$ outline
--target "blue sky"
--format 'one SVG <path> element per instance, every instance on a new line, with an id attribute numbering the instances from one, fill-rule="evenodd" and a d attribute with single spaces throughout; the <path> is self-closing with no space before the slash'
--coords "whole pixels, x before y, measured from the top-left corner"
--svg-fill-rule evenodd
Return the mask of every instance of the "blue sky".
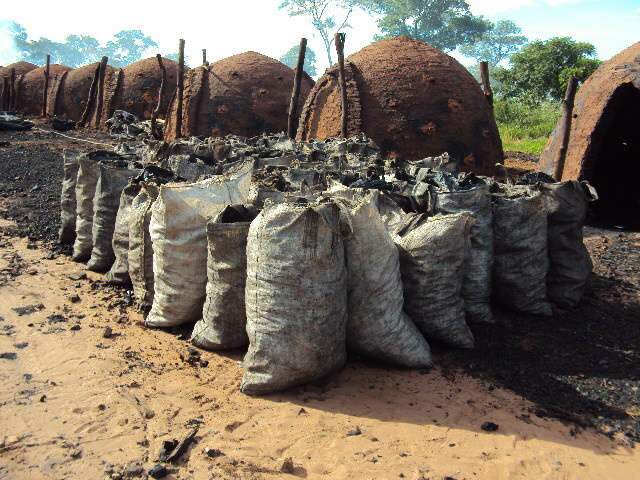
<path id="1" fill-rule="evenodd" d="M 159 43 L 158 51 L 162 53 L 175 52 L 178 38 L 186 38 L 187 55 L 195 60 L 199 58 L 201 48 L 207 48 L 210 61 L 248 50 L 256 50 L 276 58 L 298 43 L 300 36 L 307 36 L 311 47 L 318 53 L 320 73 L 326 68 L 320 40 L 312 31 L 308 22 L 302 18 L 289 18 L 285 12 L 276 9 L 281 0 L 181 0 L 182 11 L 177 13 L 156 0 L 111 0 L 98 11 L 87 7 L 87 0 L 29 0 L 27 9 L 24 2 L 1 0 L 0 21 L 14 20 L 26 27 L 31 37 L 45 36 L 55 40 L 61 40 L 70 33 L 91 34 L 104 42 L 119 30 L 135 28 L 142 29 Z M 507 1 L 485 0 L 468 0 L 473 11 L 494 20 L 507 18 L 516 21 L 530 39 L 544 39 L 560 35 L 566 35 L 595 44 L 601 58 L 606 59 L 640 39 L 640 0 L 515 0 Z M 353 27 L 348 33 L 346 49 L 350 54 L 367 45 L 376 31 L 375 22 L 364 13 L 356 13 L 351 22 Z M 0 65 L 5 65 L 16 59 L 0 29 Z"/>
<path id="2" fill-rule="evenodd" d="M 503 2 L 507 4 L 524 4 L 524 5 L 501 11 L 494 15 L 486 15 L 492 19 L 510 18 L 523 28 L 525 34 L 531 39 L 543 39 L 555 36 L 570 36 L 579 40 L 593 43 L 597 48 L 600 58 L 607 59 L 628 46 L 640 40 L 640 0 L 560 0 L 521 2 L 517 0 L 513 2 Z"/>

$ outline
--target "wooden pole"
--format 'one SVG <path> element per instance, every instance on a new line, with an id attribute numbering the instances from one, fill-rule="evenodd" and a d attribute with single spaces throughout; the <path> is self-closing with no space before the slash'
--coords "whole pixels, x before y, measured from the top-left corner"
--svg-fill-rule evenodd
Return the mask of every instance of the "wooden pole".
<path id="1" fill-rule="evenodd" d="M 185 40 L 180 38 L 179 43 L 179 57 L 178 62 L 177 85 L 176 97 L 177 101 L 176 108 L 175 135 L 176 139 L 182 137 L 182 118 L 183 102 L 184 80 L 184 56 Z"/>
<path id="2" fill-rule="evenodd" d="M 202 61 L 203 65 L 207 66 L 208 65 L 207 56 L 207 51 L 206 49 L 202 49 Z"/>
<path id="3" fill-rule="evenodd" d="M 339 84 L 341 95 L 341 108 L 342 112 L 341 119 L 341 137 L 346 138 L 347 136 L 347 113 L 348 109 L 346 81 L 345 75 L 344 52 L 344 46 L 346 34 L 342 33 L 335 33 L 335 44 L 338 57 L 339 77 Z"/>
<path id="4" fill-rule="evenodd" d="M 9 108 L 8 101 L 9 103 L 9 81 L 7 77 L 6 76 L 2 76 L 2 96 L 0 99 L 0 109 L 3 110 L 8 110 Z"/>
<path id="5" fill-rule="evenodd" d="M 158 97 L 158 101 L 156 107 L 152 113 L 151 120 L 151 132 L 154 137 L 158 139 L 160 138 L 159 132 L 157 132 L 156 125 L 156 121 L 161 109 L 164 94 L 166 78 L 166 70 L 163 64 L 162 57 L 159 53 L 156 57 L 158 63 L 161 71 L 161 83 L 159 89 Z"/>
<path id="6" fill-rule="evenodd" d="M 304 71 L 304 65 L 306 53 L 307 42 L 307 38 L 302 38 L 300 42 L 298 60 L 294 80 L 288 114 L 288 134 L 289 138 L 294 139 L 295 137 L 296 131 L 297 108 L 298 104 L 302 78 Z"/>
<path id="7" fill-rule="evenodd" d="M 49 87 L 50 67 L 50 56 L 48 53 L 46 56 L 46 64 L 44 74 L 44 85 L 42 105 L 42 117 L 47 117 L 47 109 L 48 91 Z"/>
<path id="8" fill-rule="evenodd" d="M 493 92 L 490 83 L 489 65 L 487 61 L 481 61 L 480 64 L 480 70 L 481 78 L 482 82 L 483 92 L 488 103 L 493 111 Z"/>
<path id="9" fill-rule="evenodd" d="M 96 68 L 94 74 L 90 87 L 86 104 L 85 103 L 85 108 L 78 122 L 79 126 L 85 126 L 94 103 L 97 90 L 97 86 L 99 79 L 100 63 Z"/>
<path id="10" fill-rule="evenodd" d="M 95 127 L 99 128 L 101 119 L 104 100 L 104 94 L 106 69 L 108 61 L 108 56 L 103 56 L 100 63 L 99 68 L 99 73 L 97 89 L 96 108 Z"/>
<path id="11" fill-rule="evenodd" d="M 16 92 L 16 88 L 15 84 L 16 80 L 16 75 L 15 70 L 13 67 L 10 72 L 10 76 L 9 103 L 9 111 L 15 111 L 17 106 Z"/>
<path id="12" fill-rule="evenodd" d="M 563 102 L 563 113 L 561 127 L 559 134 L 562 142 L 558 152 L 557 157 L 555 162 L 554 177 L 557 181 L 561 181 L 563 173 L 570 137 L 574 104 L 578 83 L 577 77 L 571 77 L 568 83 L 567 88 Z"/>

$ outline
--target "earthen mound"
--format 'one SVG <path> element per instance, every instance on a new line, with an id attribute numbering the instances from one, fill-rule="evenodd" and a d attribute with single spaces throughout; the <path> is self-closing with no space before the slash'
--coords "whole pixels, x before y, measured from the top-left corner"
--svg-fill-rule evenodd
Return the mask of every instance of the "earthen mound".
<path id="1" fill-rule="evenodd" d="M 250 137 L 263 133 L 272 133 L 286 130 L 289 104 L 294 78 L 294 70 L 276 60 L 255 52 L 245 52 L 216 62 L 211 65 L 196 68 L 185 74 L 185 88 L 183 98 L 182 135 L 222 136 L 232 134 Z M 175 140 L 176 111 L 177 101 L 171 103 L 165 135 L 166 140 Z M 301 111 L 304 100 L 313 86 L 313 80 L 306 74 L 302 81 L 298 112 Z"/>
<path id="2" fill-rule="evenodd" d="M 572 118 L 569 141 L 562 173 L 562 180 L 578 179 L 590 181 L 598 191 L 600 199 L 595 208 L 602 214 L 601 219 L 609 223 L 630 225 L 640 209 L 640 197 L 638 193 L 637 180 L 640 176 L 640 131 L 638 125 L 640 114 L 640 41 L 631 46 L 601 65 L 584 83 L 577 92 Z M 551 136 L 541 157 L 540 169 L 553 175 L 562 141 L 560 120 Z M 640 227 L 640 220 L 635 220 L 636 227 Z"/>
<path id="3" fill-rule="evenodd" d="M 364 132 L 378 144 L 386 154 L 407 159 L 418 159 L 447 152 L 461 163 L 460 168 L 490 175 L 496 162 L 502 161 L 502 146 L 491 110 L 476 80 L 461 64 L 441 51 L 422 42 L 403 37 L 398 37 L 377 42 L 348 57 L 345 63 L 348 100 L 347 121 L 347 136 Z M 297 137 L 301 140 L 322 139 L 341 135 L 341 103 L 338 82 L 338 69 L 335 65 L 319 80 L 307 99 L 300 121 Z"/>

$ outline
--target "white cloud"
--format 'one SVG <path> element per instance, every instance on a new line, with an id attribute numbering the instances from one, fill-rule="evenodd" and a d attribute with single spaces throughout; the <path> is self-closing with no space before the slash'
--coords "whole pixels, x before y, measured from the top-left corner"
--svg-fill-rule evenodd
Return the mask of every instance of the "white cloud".
<path id="1" fill-rule="evenodd" d="M 476 14 L 480 14 L 488 16 L 492 16 L 496 14 L 519 9 L 524 7 L 528 7 L 538 5 L 545 5 L 553 7 L 570 4 L 576 4 L 585 0 L 507 0 L 468 0 L 472 10 Z"/>

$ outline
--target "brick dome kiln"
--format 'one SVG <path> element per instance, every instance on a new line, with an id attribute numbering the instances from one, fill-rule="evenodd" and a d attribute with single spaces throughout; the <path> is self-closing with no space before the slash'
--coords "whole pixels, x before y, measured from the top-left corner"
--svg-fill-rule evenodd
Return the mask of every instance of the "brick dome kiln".
<path id="1" fill-rule="evenodd" d="M 151 57 L 128 65 L 118 72 L 106 77 L 105 86 L 105 106 L 109 116 L 116 110 L 124 110 L 135 115 L 142 120 L 150 119 L 153 111 L 157 107 L 159 90 L 162 78 L 162 74 L 156 57 Z M 169 103 L 175 91 L 178 65 L 172 60 L 163 57 L 162 62 L 166 72 L 166 82 L 164 87 L 163 100 L 160 110 L 161 116 L 167 111 Z M 117 81 L 113 81 L 114 75 L 119 77 Z"/>
<path id="2" fill-rule="evenodd" d="M 25 73 L 17 83 L 16 90 L 16 99 L 15 106 L 18 111 L 26 115 L 41 115 L 44 89 L 45 85 L 45 67 L 39 67 Z M 72 68 L 62 65 L 51 63 L 49 73 L 48 99 L 55 97 L 51 93 L 54 89 L 54 85 Z"/>
<path id="3" fill-rule="evenodd" d="M 495 163 L 502 161 L 503 153 L 498 130 L 488 103 L 476 80 L 459 62 L 441 51 L 422 42 L 403 37 L 398 37 L 377 42 L 348 57 L 345 62 L 348 101 L 347 118 L 347 134 L 352 135 L 364 132 L 378 144 L 386 154 L 412 160 L 448 152 L 461 163 L 461 169 L 492 175 Z M 338 82 L 338 68 L 334 66 L 318 81 L 307 99 L 300 121 L 297 137 L 301 140 L 322 139 L 341 135 L 341 103 Z"/>
<path id="4" fill-rule="evenodd" d="M 606 223 L 625 224 L 640 227 L 640 196 L 636 182 L 640 175 L 640 131 L 638 127 L 640 115 L 640 41 L 631 46 L 601 65 L 580 87 L 576 96 L 562 176 L 562 180 L 581 179 L 590 181 L 598 191 L 601 200 L 595 204 L 595 210 Z M 541 157 L 540 168 L 547 173 L 553 174 L 562 142 L 561 133 L 561 120 L 553 132 Z"/>
<path id="5" fill-rule="evenodd" d="M 14 69 L 17 83 L 19 77 L 30 71 L 38 68 L 37 65 L 28 62 L 20 61 L 0 68 L 0 110 L 6 110 L 10 108 L 10 88 L 11 70 Z"/>
<path id="6" fill-rule="evenodd" d="M 55 83 L 53 87 L 53 104 L 50 104 L 48 111 L 60 116 L 75 121 L 79 121 L 86 107 L 92 82 L 100 64 L 97 62 L 92 64 L 86 65 L 70 71 L 66 73 L 59 82 Z M 107 73 L 114 70 L 108 66 Z"/>
<path id="7" fill-rule="evenodd" d="M 209 66 L 198 67 L 185 74 L 185 86 L 183 98 L 182 135 L 222 136 L 232 134 L 251 137 L 265 132 L 278 132 L 287 130 L 288 107 L 295 74 L 294 70 L 276 60 L 255 52 L 245 52 L 216 62 Z M 176 103 L 175 98 L 170 107 L 170 113 L 165 131 L 165 139 L 169 141 L 176 138 Z M 299 106 L 299 112 L 307 95 L 313 86 L 313 80 L 306 74 L 302 78 Z"/>

